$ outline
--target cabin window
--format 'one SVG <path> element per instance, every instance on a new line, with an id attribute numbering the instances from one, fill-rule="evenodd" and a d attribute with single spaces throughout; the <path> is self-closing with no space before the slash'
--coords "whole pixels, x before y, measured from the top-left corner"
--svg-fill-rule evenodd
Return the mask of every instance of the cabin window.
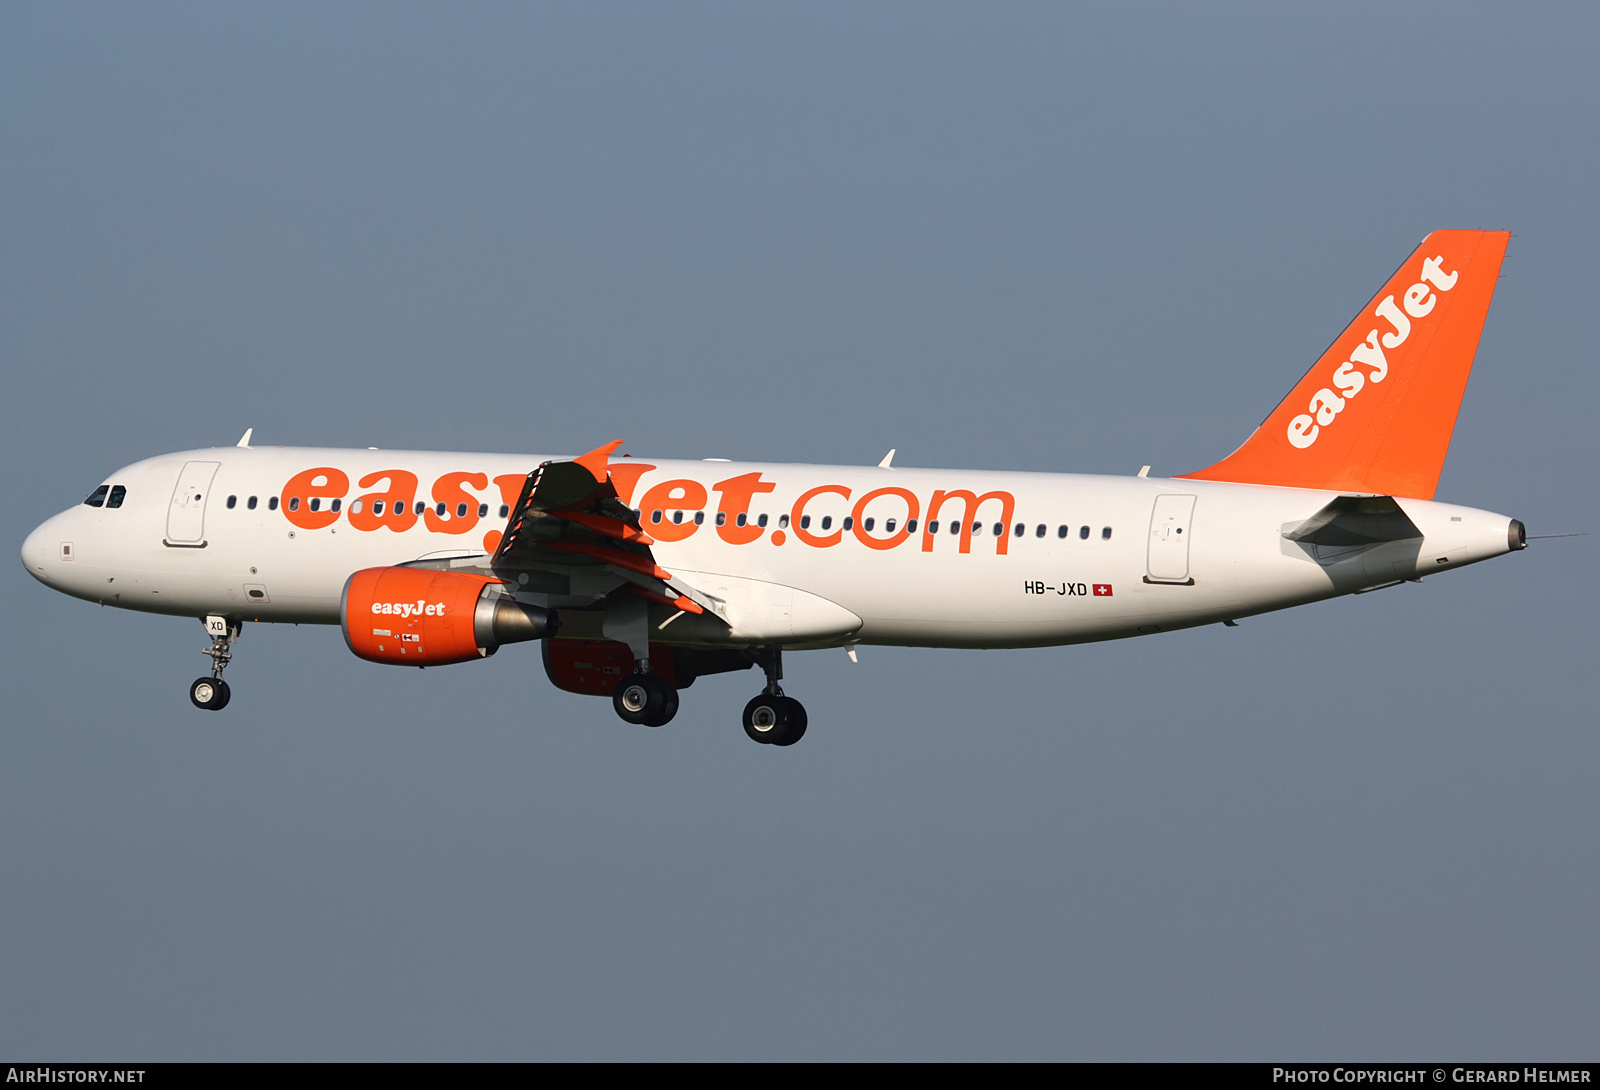
<path id="1" fill-rule="evenodd" d="M 872 517 L 868 517 L 863 520 L 863 530 L 870 533 L 874 528 L 874 520 Z"/>
<path id="2" fill-rule="evenodd" d="M 426 509 L 426 501 L 417 500 L 415 508 L 415 514 L 419 516 L 423 515 Z"/>
<path id="3" fill-rule="evenodd" d="M 1101 534 L 1102 541 L 1103 540 L 1109 541 L 1112 536 L 1112 527 L 1107 526 L 1102 529 Z"/>
<path id="4" fill-rule="evenodd" d="M 502 504 L 499 509 L 499 518 L 505 518 L 509 517 L 510 511 L 509 505 Z M 637 512 L 635 512 L 635 517 L 637 517 Z"/>
<path id="5" fill-rule="evenodd" d="M 483 518 L 487 516 L 488 512 L 488 504 L 480 504 L 478 510 L 478 517 Z"/>
<path id="6" fill-rule="evenodd" d="M 109 485 L 103 484 L 93 491 L 83 502 L 86 505 L 93 507 L 102 507 L 109 491 Z"/>
<path id="7" fill-rule="evenodd" d="M 385 505 L 385 501 L 381 500 L 375 500 L 372 505 L 372 513 L 376 516 L 380 516 L 384 513 Z"/>
<path id="8" fill-rule="evenodd" d="M 1079 534 L 1080 540 L 1087 540 L 1090 536 L 1091 531 L 1089 526 L 1085 525 L 1080 528 Z"/>
<path id="9" fill-rule="evenodd" d="M 1025 535 L 1025 525 L 1019 522 L 1015 526 L 1013 535 L 1019 538 Z"/>
<path id="10" fill-rule="evenodd" d="M 257 507 L 258 497 L 254 496 L 250 496 L 247 501 L 246 505 L 248 510 L 255 510 Z"/>
<path id="11" fill-rule="evenodd" d="M 309 510 L 314 512 L 319 510 L 320 504 L 320 498 L 314 497 L 309 500 Z"/>
<path id="12" fill-rule="evenodd" d="M 915 533 L 918 525 L 918 520 L 914 518 L 908 519 L 905 525 L 906 532 L 911 533 Z"/>
<path id="13" fill-rule="evenodd" d="M 351 514 L 360 514 L 363 508 L 363 500 L 359 499 L 353 501 L 350 508 Z"/>
<path id="14" fill-rule="evenodd" d="M 650 521 L 654 524 L 659 524 L 662 520 L 662 511 L 658 509 L 652 510 Z"/>
<path id="15" fill-rule="evenodd" d="M 995 523 L 992 528 L 994 537 L 1003 537 L 1005 533 L 1005 528 L 1003 523 Z"/>
<path id="16" fill-rule="evenodd" d="M 236 507 L 237 499 L 237 495 L 228 495 L 226 502 L 226 506 L 228 509 L 232 509 Z"/>
<path id="17" fill-rule="evenodd" d="M 1045 538 L 1047 527 L 1043 524 L 1038 524 L 1036 527 L 1035 534 L 1036 538 Z"/>
<path id="18" fill-rule="evenodd" d="M 758 516 L 757 521 L 757 526 L 761 528 L 766 528 L 768 521 L 768 515 L 764 513 Z"/>
<path id="19" fill-rule="evenodd" d="M 831 516 L 823 516 L 821 522 L 821 529 L 826 530 L 831 529 L 832 521 Z"/>
<path id="20" fill-rule="evenodd" d="M 790 516 L 786 513 L 779 516 L 779 528 L 786 528 L 789 526 Z"/>
<path id="21" fill-rule="evenodd" d="M 120 508 L 124 501 L 126 494 L 126 488 L 120 484 L 112 486 L 109 496 L 106 502 L 106 508 L 111 509 Z"/>
<path id="22" fill-rule="evenodd" d="M 268 508 L 271 512 L 277 510 L 279 505 L 279 496 L 270 496 L 268 503 Z"/>
<path id="23" fill-rule="evenodd" d="M 1063 539 L 1067 537 L 1071 527 L 1064 525 L 1058 526 L 1057 535 L 1059 539 Z"/>
<path id="24" fill-rule="evenodd" d="M 446 504 L 442 502 L 438 502 L 436 505 L 436 514 L 441 517 L 446 515 L 447 508 Z"/>
<path id="25" fill-rule="evenodd" d="M 292 512 L 299 510 L 300 501 L 299 497 L 292 497 L 289 502 L 288 506 L 288 510 Z"/>
<path id="26" fill-rule="evenodd" d="M 895 532 L 896 519 L 890 518 L 885 520 L 885 532 L 891 534 Z M 867 529 L 870 530 L 872 526 L 868 525 Z"/>
<path id="27" fill-rule="evenodd" d="M 975 535 L 982 533 L 982 523 L 975 521 L 972 525 L 972 530 Z"/>
<path id="28" fill-rule="evenodd" d="M 843 529 L 847 531 L 852 530 L 853 526 L 853 518 L 850 516 L 846 516 L 843 520 L 842 525 Z"/>
<path id="29" fill-rule="evenodd" d="M 716 516 L 715 523 L 717 526 L 721 526 L 725 525 L 727 516 L 725 511 L 719 511 Z"/>
<path id="30" fill-rule="evenodd" d="M 800 529 L 809 529 L 811 521 L 811 516 L 807 515 L 803 515 L 800 522 Z"/>
<path id="31" fill-rule="evenodd" d="M 939 531 L 940 524 L 938 520 L 933 520 L 928 523 L 928 534 L 937 534 Z"/>
<path id="32" fill-rule="evenodd" d="M 952 520 L 949 525 L 951 535 L 958 535 L 961 531 L 962 525 Z"/>
<path id="33" fill-rule="evenodd" d="M 468 503 L 462 502 L 457 504 L 456 515 L 457 518 L 466 518 L 468 513 Z"/>
<path id="34" fill-rule="evenodd" d="M 683 511 L 673 511 L 672 520 L 674 524 L 681 524 L 683 519 Z"/>
<path id="35" fill-rule="evenodd" d="M 342 504 L 342 499 L 336 498 L 331 501 L 330 510 L 334 512 L 340 511 Z"/>
<path id="36" fill-rule="evenodd" d="M 736 517 L 736 526 L 743 527 L 748 523 L 747 514 L 741 511 Z"/>
<path id="37" fill-rule="evenodd" d="M 694 522 L 696 526 L 703 525 L 705 515 L 705 511 L 696 511 L 694 518 Z"/>

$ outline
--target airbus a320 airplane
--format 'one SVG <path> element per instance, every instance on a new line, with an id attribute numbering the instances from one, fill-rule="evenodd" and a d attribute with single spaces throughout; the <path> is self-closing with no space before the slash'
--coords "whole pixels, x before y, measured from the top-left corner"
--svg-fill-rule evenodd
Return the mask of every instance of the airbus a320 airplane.
<path id="1" fill-rule="evenodd" d="M 922 469 L 861 467 L 613 458 L 617 441 L 568 460 L 491 454 L 292 448 L 225 447 L 159 456 L 116 470 L 81 503 L 38 526 L 21 548 L 28 573 L 54 589 L 102 605 L 202 619 L 211 637 L 212 672 L 190 686 L 194 706 L 219 711 L 230 699 L 222 674 L 244 621 L 340 624 L 351 652 L 372 662 L 420 668 L 478 660 L 513 642 L 542 640 L 545 673 L 562 690 L 608 697 L 626 722 L 660 727 L 676 714 L 680 690 L 704 675 L 761 666 L 767 685 L 744 707 L 744 729 L 754 741 L 789 746 L 806 732 L 805 709 L 781 689 L 783 651 L 874 644 L 980 648 L 1056 645 L 1162 633 L 1393 585 L 1526 547 L 1520 521 L 1432 500 L 1510 234 L 1446 230 L 1430 234 L 1256 431 L 1235 452 L 1209 468 L 1171 479 Z"/>

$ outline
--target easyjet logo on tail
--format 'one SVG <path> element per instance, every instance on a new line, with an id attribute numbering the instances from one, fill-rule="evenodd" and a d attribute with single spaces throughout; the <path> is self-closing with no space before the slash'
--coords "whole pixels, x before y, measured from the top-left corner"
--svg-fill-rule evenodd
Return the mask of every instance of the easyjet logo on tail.
<path id="1" fill-rule="evenodd" d="M 1387 296 L 1374 308 L 1373 316 L 1391 327 L 1387 332 L 1374 327 L 1362 342 L 1351 349 L 1348 359 L 1336 368 L 1331 377 L 1331 385 L 1339 391 L 1323 387 L 1311 396 L 1306 412 L 1291 419 L 1287 427 L 1287 439 L 1297 449 L 1307 449 L 1315 443 L 1322 429 L 1334 424 L 1338 416 L 1368 383 L 1382 383 L 1389 372 L 1385 351 L 1399 348 L 1411 335 L 1411 319 L 1425 318 L 1440 301 L 1434 291 L 1449 292 L 1457 283 L 1459 271 L 1444 272 L 1442 255 L 1423 260 L 1420 280 L 1403 293 L 1402 304 L 1397 304 L 1393 294 Z"/>

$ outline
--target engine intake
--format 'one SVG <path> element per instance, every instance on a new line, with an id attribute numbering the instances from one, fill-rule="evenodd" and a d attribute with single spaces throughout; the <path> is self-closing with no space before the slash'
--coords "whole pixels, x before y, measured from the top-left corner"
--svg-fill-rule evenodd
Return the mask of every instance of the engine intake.
<path id="1" fill-rule="evenodd" d="M 487 657 L 505 644 L 537 639 L 553 634 L 559 625 L 553 611 L 517 602 L 499 581 L 481 575 L 405 567 L 384 567 L 359 570 L 347 580 L 341 599 L 341 627 L 351 652 L 364 659 L 380 663 L 416 666 L 443 665 Z"/>

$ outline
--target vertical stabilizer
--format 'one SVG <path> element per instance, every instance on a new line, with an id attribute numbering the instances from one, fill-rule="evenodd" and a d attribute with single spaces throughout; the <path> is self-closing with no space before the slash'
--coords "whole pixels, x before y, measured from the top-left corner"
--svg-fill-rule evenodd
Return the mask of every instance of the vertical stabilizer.
<path id="1" fill-rule="evenodd" d="M 1248 440 L 1227 458 L 1187 478 L 1429 498 L 1433 498 L 1509 238 L 1509 232 L 1445 230 L 1431 233 Z"/>

